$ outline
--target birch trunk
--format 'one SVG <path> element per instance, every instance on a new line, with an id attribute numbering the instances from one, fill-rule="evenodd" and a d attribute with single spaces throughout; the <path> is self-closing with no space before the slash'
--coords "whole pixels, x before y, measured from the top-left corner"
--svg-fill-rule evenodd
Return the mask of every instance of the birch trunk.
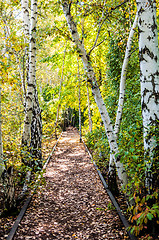
<path id="1" fill-rule="evenodd" d="M 35 159 L 32 162 L 31 158 L 42 159 L 41 158 L 41 142 L 42 128 L 41 115 L 41 111 L 39 106 L 38 95 L 36 85 L 36 32 L 37 10 L 37 0 L 32 0 L 31 3 L 31 11 L 30 32 L 30 40 L 29 61 L 29 76 L 27 86 L 26 103 L 25 116 L 23 133 L 22 140 L 22 145 L 26 147 L 26 150 L 29 149 L 31 155 L 29 161 L 29 167 L 33 167 Z M 28 21 L 28 11 L 25 10 L 27 17 L 27 23 Z M 28 33 L 28 28 L 26 28 L 25 32 Z M 27 9 L 24 6 L 23 7 L 23 9 Z M 25 3 L 28 1 L 24 1 Z M 24 26 L 28 26 L 27 24 Z"/>
<path id="2" fill-rule="evenodd" d="M 63 80 L 64 69 L 65 59 L 66 54 L 67 42 L 66 43 L 66 44 L 64 52 L 63 60 L 62 71 L 60 83 L 59 96 L 59 100 L 58 98 L 59 101 L 57 109 L 56 117 L 55 126 L 55 138 L 57 139 L 56 129 L 57 127 L 59 115 L 60 103 L 61 95 L 61 91 Z"/>
<path id="3" fill-rule="evenodd" d="M 33 108 L 33 114 L 31 126 L 31 144 L 30 142 L 31 155 L 33 159 L 32 164 L 33 168 L 35 166 L 38 165 L 41 169 L 42 167 L 42 161 L 41 163 L 42 157 L 41 145 L 42 139 L 42 123 L 41 110 L 39 105 L 37 89 L 35 89 L 35 96 Z M 35 161 L 36 161 L 36 165 L 35 165 Z"/>
<path id="4" fill-rule="evenodd" d="M 88 109 L 89 125 L 89 131 L 92 132 L 92 120 L 91 115 L 90 104 L 89 91 L 88 87 L 88 83 L 86 81 L 87 95 Z"/>
<path id="5" fill-rule="evenodd" d="M 29 8 L 28 3 L 29 5 L 29 0 L 22 0 L 22 11 L 23 25 L 25 40 L 26 47 L 25 48 L 25 58 L 26 76 L 27 81 L 28 83 L 29 71 L 29 41 L 30 31 L 29 33 L 30 27 L 30 23 L 29 12 Z"/>
<path id="6" fill-rule="evenodd" d="M 41 148 L 42 136 L 42 125 L 41 110 L 39 104 L 37 88 L 36 81 L 36 33 L 37 13 L 37 0 L 32 0 L 31 3 L 31 15 L 30 34 L 30 55 L 29 60 L 30 58 L 29 65 L 29 77 L 34 87 L 33 109 L 32 113 L 31 130 L 31 136 L 30 149 L 31 157 L 33 158 L 31 166 L 33 167 L 37 165 L 41 168 L 42 166 L 41 160 L 42 156 Z"/>
<path id="7" fill-rule="evenodd" d="M 124 187 L 127 183 L 127 175 L 124 169 L 123 165 L 120 161 L 119 157 L 116 157 L 119 151 L 118 150 L 118 146 L 115 137 L 112 124 L 103 99 L 98 85 L 96 79 L 90 60 L 87 54 L 82 41 L 80 40 L 76 25 L 70 12 L 70 7 L 71 7 L 68 3 L 68 1 L 62 1 L 62 5 L 64 14 L 67 21 L 68 26 L 71 33 L 74 41 L 76 45 L 77 51 L 82 60 L 87 76 L 87 83 L 88 81 L 91 85 L 93 95 L 96 103 L 98 107 L 105 129 L 109 143 L 110 149 L 110 151 L 114 160 L 117 170 L 119 179 L 121 183 Z"/>
<path id="8" fill-rule="evenodd" d="M 22 141 L 22 145 L 26 147 L 26 151 L 30 148 L 31 136 L 31 126 L 33 114 L 33 107 L 35 96 L 36 83 L 35 80 L 35 73 L 36 55 L 36 50 L 35 37 L 36 21 L 36 17 L 33 16 L 37 14 L 36 9 L 37 5 L 35 0 L 35 5 L 33 0 L 31 10 L 32 14 L 31 22 L 30 39 L 29 66 L 29 75 L 27 87 L 26 99 L 26 103 L 25 116 L 23 132 Z M 30 164 L 30 159 L 29 161 L 29 166 Z"/>
<path id="9" fill-rule="evenodd" d="M 133 37 L 135 30 L 137 24 L 138 14 L 136 14 L 134 22 L 129 34 L 129 39 L 128 37 L 127 45 L 125 53 L 125 55 L 122 67 L 120 83 L 120 90 L 118 103 L 118 107 L 117 112 L 115 125 L 114 130 L 115 136 L 116 134 L 116 139 L 118 139 L 118 135 L 120 128 L 120 127 L 122 116 L 124 102 L 125 92 L 126 83 L 126 79 L 128 64 L 130 58 L 130 54 L 132 42 Z"/>
<path id="10" fill-rule="evenodd" d="M 126 79 L 128 64 L 130 58 L 130 54 L 132 42 L 133 37 L 137 23 L 138 14 L 136 14 L 134 22 L 132 27 L 130 31 L 127 43 L 126 52 L 125 50 L 125 55 L 122 67 L 120 83 L 120 90 L 118 103 L 118 107 L 117 111 L 116 120 L 114 128 L 114 131 L 115 135 L 117 141 L 118 139 L 118 135 L 122 118 L 122 114 L 123 110 L 125 93 L 126 83 Z M 116 194 L 117 196 L 118 192 L 115 179 L 116 174 L 114 161 L 112 156 L 110 156 L 109 167 L 108 180 L 108 184 L 109 186 L 113 186 L 113 188 L 112 192 Z"/>
<path id="11" fill-rule="evenodd" d="M 1 129 L 2 124 L 2 120 L 1 107 L 1 86 L 0 89 L 0 179 L 3 172 L 5 169 L 4 163 L 3 160 L 3 150 L 2 135 L 2 127 Z"/>
<path id="12" fill-rule="evenodd" d="M 27 81 L 26 100 L 25 115 L 23 132 L 22 139 L 23 156 L 22 159 L 26 166 L 30 166 L 30 170 L 26 174 L 25 182 L 23 188 L 22 192 L 19 197 L 19 199 L 23 198 L 27 189 L 28 182 L 30 182 L 31 174 L 31 169 L 38 165 L 41 169 L 42 165 L 41 161 L 42 155 L 41 153 L 42 129 L 41 110 L 39 106 L 38 96 L 36 82 L 36 33 L 37 11 L 37 0 L 31 0 L 31 14 L 30 27 L 29 60 L 29 72 Z M 23 12 L 24 22 L 24 29 L 26 36 L 26 40 L 28 37 L 28 24 L 29 18 L 28 5 L 28 1 L 22 1 Z M 26 61 L 26 72 L 28 71 L 27 60 Z M 27 52 L 26 55 L 27 57 Z"/>
<path id="13" fill-rule="evenodd" d="M 14 206 L 15 208 L 15 187 L 14 182 L 13 167 L 9 167 L 7 170 L 5 169 L 2 174 L 2 180 L 4 196 L 4 200 L 3 205 L 4 211 L 8 211 L 7 212 L 13 208 Z"/>
<path id="14" fill-rule="evenodd" d="M 159 116 L 159 65 L 158 42 L 157 24 L 156 17 L 156 1 L 144 0 L 137 0 L 137 8 L 139 17 L 138 21 L 139 39 L 139 47 L 140 69 L 141 96 L 142 115 L 143 121 L 143 131 L 145 156 L 146 172 L 146 180 L 145 184 L 149 192 L 153 189 L 154 185 L 153 167 L 155 167 L 155 156 L 159 147 L 155 139 L 155 135 L 157 137 L 158 132 Z"/>
<path id="15" fill-rule="evenodd" d="M 82 131 L 81 124 L 81 85 L 80 87 L 81 83 L 80 78 L 79 65 L 79 61 L 77 56 L 78 70 L 78 86 L 79 92 L 78 96 L 79 104 L 79 130 L 80 138 L 80 142 L 82 142 L 82 132 L 81 129 Z"/>

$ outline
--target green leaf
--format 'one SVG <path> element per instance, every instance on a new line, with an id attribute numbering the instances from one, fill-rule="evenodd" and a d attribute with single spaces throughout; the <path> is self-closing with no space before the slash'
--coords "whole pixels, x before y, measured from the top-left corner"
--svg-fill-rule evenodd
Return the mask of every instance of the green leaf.
<path id="1" fill-rule="evenodd" d="M 151 220 L 152 220 L 154 216 L 150 213 L 148 213 L 147 216 L 148 219 Z"/>

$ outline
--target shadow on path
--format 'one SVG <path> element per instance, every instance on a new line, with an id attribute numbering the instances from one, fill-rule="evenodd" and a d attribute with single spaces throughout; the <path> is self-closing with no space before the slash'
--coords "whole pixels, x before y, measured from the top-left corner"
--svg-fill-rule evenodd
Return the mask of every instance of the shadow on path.
<path id="1" fill-rule="evenodd" d="M 69 128 L 67 132 L 64 132 L 51 159 L 44 175 L 47 184 L 41 188 L 34 197 L 30 205 L 14 239 L 26 239 L 48 240 L 57 239 L 88 239 L 92 240 L 115 239 L 115 240 L 127 238 L 126 233 L 116 212 L 108 207 L 110 204 L 110 200 L 106 193 L 95 169 L 82 143 L 79 143 L 79 136 L 77 131 Z"/>

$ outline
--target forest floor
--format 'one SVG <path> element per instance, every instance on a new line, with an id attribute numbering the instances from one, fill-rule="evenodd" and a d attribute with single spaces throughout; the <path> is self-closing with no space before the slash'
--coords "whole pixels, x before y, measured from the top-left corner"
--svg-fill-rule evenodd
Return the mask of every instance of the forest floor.
<path id="1" fill-rule="evenodd" d="M 109 198 L 90 159 L 90 158 L 84 147 L 83 143 L 79 143 L 79 135 L 76 129 L 68 128 L 67 132 L 63 132 L 62 136 L 50 161 L 44 174 L 45 184 L 41 186 L 34 196 L 14 238 L 15 240 L 24 239 L 51 240 L 55 239 L 59 240 L 74 239 L 88 239 L 92 240 L 115 239 L 128 239 L 125 229 L 122 224 L 117 213 L 113 207 Z"/>

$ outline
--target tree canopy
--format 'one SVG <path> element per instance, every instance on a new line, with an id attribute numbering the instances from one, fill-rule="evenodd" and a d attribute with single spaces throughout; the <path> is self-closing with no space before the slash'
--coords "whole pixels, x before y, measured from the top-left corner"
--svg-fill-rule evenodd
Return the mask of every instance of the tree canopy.
<path id="1" fill-rule="evenodd" d="M 123 191 L 131 205 L 129 209 L 133 232 L 137 235 L 141 234 L 148 229 L 146 233 L 151 234 L 150 228 L 158 224 L 159 208 L 158 204 L 159 138 L 158 132 L 159 114 L 159 97 L 158 93 L 159 79 L 159 55 L 158 51 L 159 1 L 153 1 L 147 0 L 143 1 L 125 0 L 105 1 L 85 0 L 81 1 L 69 0 L 37 0 L 37 22 L 31 24 L 34 19 L 31 9 L 36 1 L 4 0 L 0 2 L 0 36 L 0 57 L 1 73 L 0 80 L 1 98 L 0 127 L 2 135 L 2 141 L 0 136 L 0 164 L 6 169 L 13 166 L 17 186 L 25 182 L 28 171 L 31 171 L 33 175 L 40 170 L 43 164 L 41 153 L 41 147 L 48 138 L 55 137 L 67 126 L 71 125 L 80 129 L 89 149 L 92 151 L 94 159 L 104 175 L 109 182 L 115 195 L 119 191 Z M 26 7 L 30 21 L 30 33 L 26 31 L 26 20 L 22 13 L 24 8 L 23 3 L 27 3 Z M 149 68 L 153 68 L 154 64 L 149 65 L 148 57 L 155 61 L 155 78 L 151 72 L 148 77 L 146 73 Z M 142 23 L 143 19 L 153 34 L 146 35 L 146 31 Z M 30 121 L 27 135 L 31 137 L 26 140 L 24 135 L 26 125 Z M 153 113 L 156 117 L 155 119 L 150 116 L 150 110 L 155 103 L 155 109 Z M 149 47 L 155 38 L 157 47 L 153 49 Z M 112 187 L 112 181 L 118 190 Z M 147 82 L 146 88 L 141 84 Z M 36 49 L 35 56 L 31 53 Z M 31 99 L 32 105 L 26 99 Z M 150 81 L 152 85 L 152 90 L 150 90 Z M 28 160 L 35 164 L 28 164 Z"/>

